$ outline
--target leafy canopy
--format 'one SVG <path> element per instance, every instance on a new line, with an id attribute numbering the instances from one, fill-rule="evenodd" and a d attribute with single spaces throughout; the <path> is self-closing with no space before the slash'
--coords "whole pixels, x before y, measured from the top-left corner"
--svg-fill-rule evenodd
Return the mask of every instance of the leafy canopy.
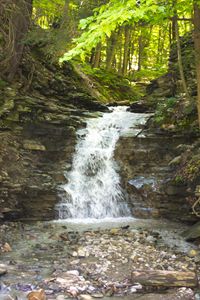
<path id="1" fill-rule="evenodd" d="M 94 10 L 94 15 L 80 21 L 80 29 L 83 31 L 80 37 L 74 40 L 76 46 L 64 55 L 59 61 L 62 62 L 73 58 L 79 56 L 84 59 L 85 54 L 89 53 L 100 41 L 105 41 L 107 37 L 110 37 L 112 32 L 121 26 L 128 24 L 132 24 L 140 22 L 145 24 L 146 23 L 156 24 L 169 17 L 172 16 L 172 10 L 170 9 L 170 5 L 166 5 L 165 2 L 157 4 L 155 0 L 142 0 L 139 5 L 136 0 L 125 0 L 121 1 L 117 0 L 112 0 L 107 4 L 101 6 L 101 7 Z"/>

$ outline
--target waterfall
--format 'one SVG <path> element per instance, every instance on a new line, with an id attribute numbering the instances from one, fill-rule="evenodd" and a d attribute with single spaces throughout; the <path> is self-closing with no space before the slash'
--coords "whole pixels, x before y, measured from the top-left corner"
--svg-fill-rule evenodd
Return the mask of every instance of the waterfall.
<path id="1" fill-rule="evenodd" d="M 72 165 L 72 169 L 67 175 L 68 183 L 62 186 L 65 191 L 65 196 L 57 206 L 60 219 L 75 218 L 94 218 L 99 219 L 101 218 L 131 216 L 130 210 L 124 198 L 124 192 L 120 185 L 120 177 L 118 171 L 118 166 L 114 159 L 114 152 L 116 144 L 120 136 L 126 134 L 130 131 L 138 132 L 137 125 L 145 122 L 147 115 L 137 114 L 131 113 L 126 111 L 127 107 L 117 107 L 112 109 L 113 111 L 109 113 L 104 113 L 100 118 L 92 118 L 87 121 L 87 127 L 78 131 L 78 140 Z"/>

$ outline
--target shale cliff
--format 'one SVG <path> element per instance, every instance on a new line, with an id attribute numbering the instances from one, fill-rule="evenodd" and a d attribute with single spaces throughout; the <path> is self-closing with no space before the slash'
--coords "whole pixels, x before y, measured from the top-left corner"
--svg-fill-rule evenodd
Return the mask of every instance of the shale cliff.
<path id="1" fill-rule="evenodd" d="M 70 168 L 71 159 L 76 139 L 75 133 L 77 128 L 84 125 L 84 120 L 91 112 L 99 110 L 107 110 L 107 108 L 96 101 L 96 99 L 90 95 L 81 78 L 74 70 L 71 64 L 66 64 L 61 68 L 57 65 L 47 62 L 41 50 L 37 49 L 32 53 L 27 53 L 22 62 L 21 69 L 20 79 L 11 85 L 0 79 L 0 137 L 1 141 L 0 146 L 0 219 L 49 219 L 54 218 L 54 205 L 58 202 L 59 198 L 58 186 L 65 182 L 64 171 Z"/>

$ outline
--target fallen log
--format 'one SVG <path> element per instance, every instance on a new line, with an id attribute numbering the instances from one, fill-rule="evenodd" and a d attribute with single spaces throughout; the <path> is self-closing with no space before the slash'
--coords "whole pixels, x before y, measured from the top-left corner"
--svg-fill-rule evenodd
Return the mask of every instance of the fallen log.
<path id="1" fill-rule="evenodd" d="M 194 287 L 198 286 L 198 281 L 197 274 L 194 272 L 169 271 L 157 270 L 153 271 L 145 270 L 140 270 L 138 271 L 133 271 L 131 275 L 131 278 L 134 283 L 139 283 L 145 286 L 176 287 Z"/>

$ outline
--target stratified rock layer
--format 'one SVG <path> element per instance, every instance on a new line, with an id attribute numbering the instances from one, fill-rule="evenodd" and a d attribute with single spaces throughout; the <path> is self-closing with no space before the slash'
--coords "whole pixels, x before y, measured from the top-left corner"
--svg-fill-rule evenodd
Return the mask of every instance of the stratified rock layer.
<path id="1" fill-rule="evenodd" d="M 22 65 L 23 75 L 23 84 L 17 83 L 11 86 L 5 85 L 0 92 L 0 137 L 1 141 L 0 146 L 0 218 L 9 219 L 50 219 L 54 218 L 54 207 L 59 199 L 59 193 L 57 189 L 59 185 L 65 182 L 64 174 L 65 168 L 70 168 L 71 159 L 76 141 L 76 129 L 81 126 L 84 126 L 84 120 L 92 111 L 103 110 L 103 111 L 108 109 L 95 100 L 84 87 L 81 78 L 76 74 L 71 65 L 67 64 L 61 69 L 57 66 L 49 64 L 37 55 L 25 58 Z"/>

